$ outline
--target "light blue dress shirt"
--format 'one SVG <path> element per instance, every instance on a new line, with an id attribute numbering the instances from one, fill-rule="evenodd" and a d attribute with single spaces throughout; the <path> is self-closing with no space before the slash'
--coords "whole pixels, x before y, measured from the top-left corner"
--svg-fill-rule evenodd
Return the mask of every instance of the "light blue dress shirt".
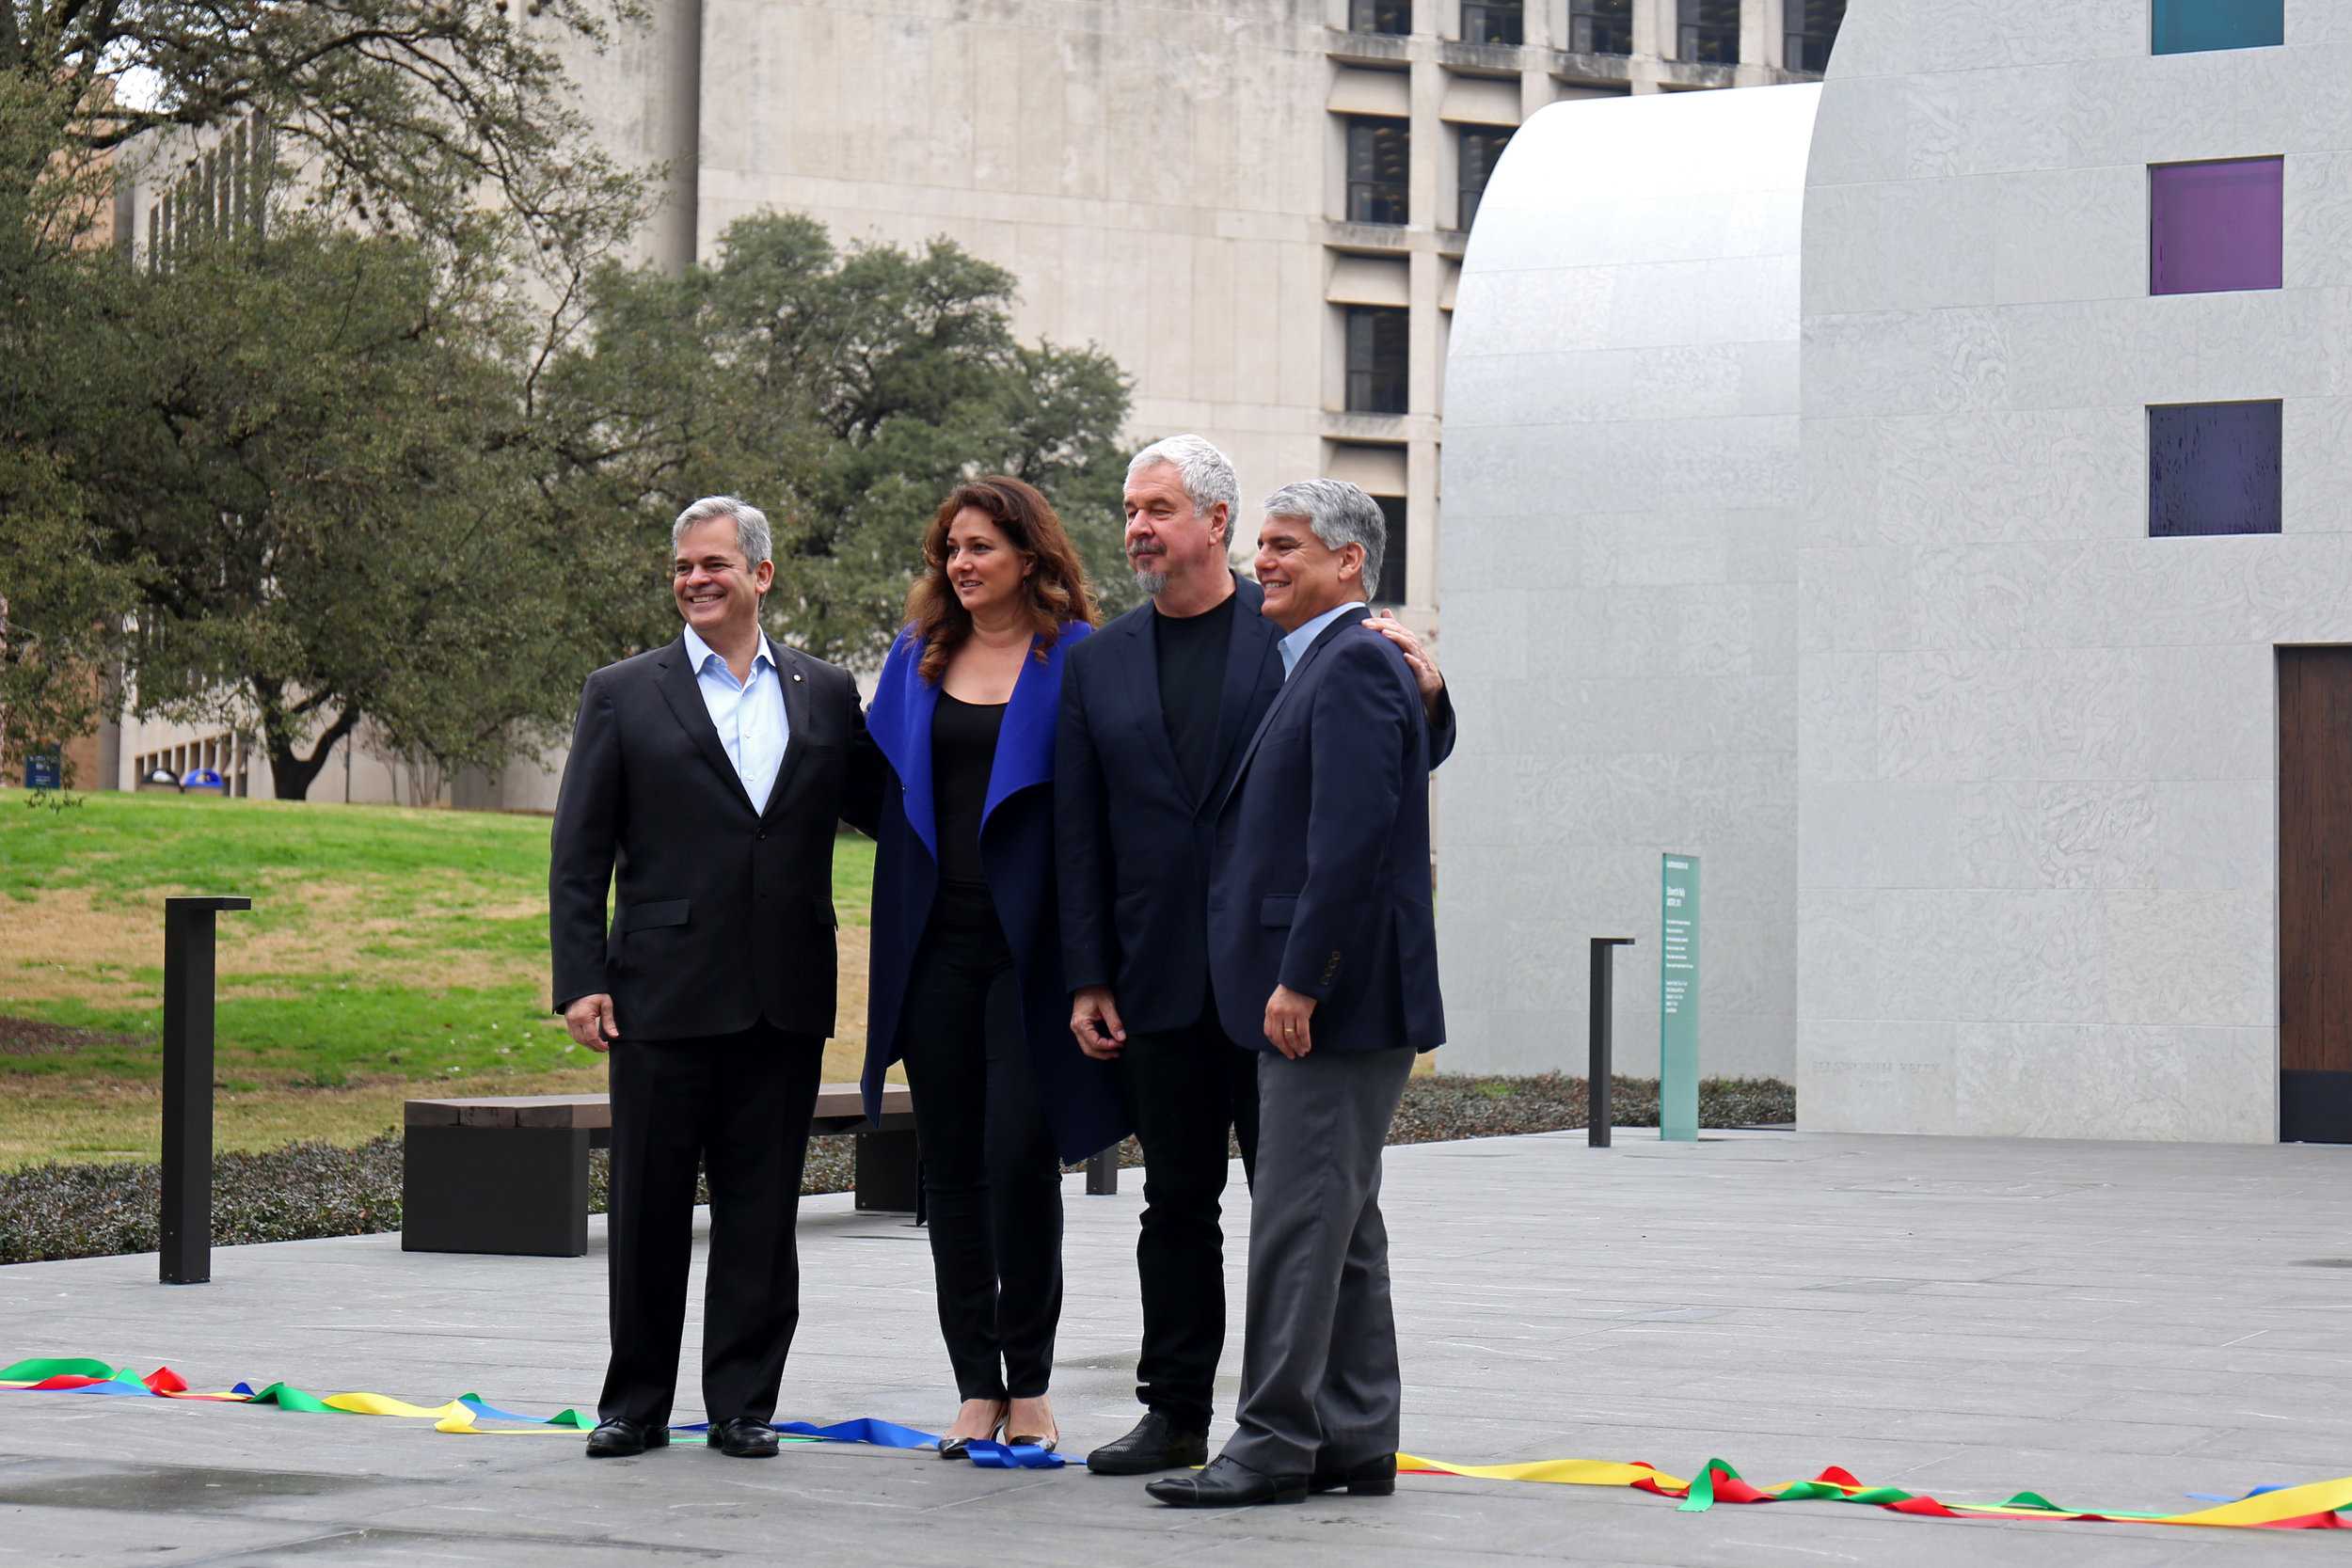
<path id="1" fill-rule="evenodd" d="M 683 629 L 687 655 L 696 672 L 697 685 L 717 734 L 756 812 L 764 813 L 788 742 L 788 723 L 782 690 L 782 676 L 771 644 L 763 633 L 747 679 L 739 683 L 723 657 L 710 647 L 691 626 Z"/>
<path id="2" fill-rule="evenodd" d="M 1347 611 L 1364 608 L 1362 601 L 1349 600 L 1306 623 L 1281 639 L 1279 647 L 1287 680 L 1300 659 L 1326 627 Z"/>

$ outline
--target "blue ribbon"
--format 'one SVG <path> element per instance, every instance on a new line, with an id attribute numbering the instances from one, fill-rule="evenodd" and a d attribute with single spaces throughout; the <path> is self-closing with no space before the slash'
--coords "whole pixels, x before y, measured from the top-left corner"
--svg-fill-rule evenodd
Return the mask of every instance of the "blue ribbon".
<path id="1" fill-rule="evenodd" d="M 821 1426 L 803 1421 L 775 1422 L 772 1429 L 783 1434 L 900 1449 L 937 1449 L 939 1435 L 880 1419 L 861 1418 Z M 967 1445 L 964 1453 L 977 1466 L 999 1469 L 1057 1469 L 1068 1465 L 1066 1457 L 1034 1444 L 1008 1444 L 977 1439 Z M 668 1430 L 680 1434 L 707 1433 L 709 1422 L 675 1425 Z"/>

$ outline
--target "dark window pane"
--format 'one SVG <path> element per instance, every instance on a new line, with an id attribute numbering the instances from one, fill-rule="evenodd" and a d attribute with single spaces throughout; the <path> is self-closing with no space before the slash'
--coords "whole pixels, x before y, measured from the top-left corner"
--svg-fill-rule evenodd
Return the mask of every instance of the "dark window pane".
<path id="1" fill-rule="evenodd" d="M 1784 65 L 1789 70 L 1819 74 L 1826 71 L 1832 49 L 1846 9 L 1846 0 L 1787 0 Z"/>
<path id="2" fill-rule="evenodd" d="M 2283 40 L 2283 0 L 2154 0 L 2152 51 L 2159 55 L 2280 45 Z"/>
<path id="3" fill-rule="evenodd" d="M 1460 132 L 1458 230 L 1470 230 L 1481 199 L 1512 133 L 1506 129 L 1465 129 Z"/>
<path id="4" fill-rule="evenodd" d="M 1738 64 L 1740 46 L 1740 0 L 1679 0 L 1677 59 L 1718 64 Z"/>
<path id="5" fill-rule="evenodd" d="M 1460 10 L 1461 40 L 1468 43 L 1518 46 L 1523 42 L 1523 0 L 1462 0 Z"/>
<path id="6" fill-rule="evenodd" d="M 1346 314 L 1346 411 L 1399 415 L 1407 411 L 1408 347 L 1408 311 L 1379 308 L 1350 308 Z"/>
<path id="7" fill-rule="evenodd" d="M 2268 402 L 2152 406 L 2148 410 L 2150 533 L 2152 537 L 2273 533 L 2281 531 L 2281 404 Z"/>
<path id="8" fill-rule="evenodd" d="M 2151 293 L 2155 294 L 2278 289 L 2282 283 L 2282 159 L 2270 158 L 2156 166 L 2151 167 Z"/>
<path id="9" fill-rule="evenodd" d="M 1350 119 L 1348 129 L 1348 222 L 1402 225 L 1409 223 L 1409 122 L 1400 119 L 1359 118 Z"/>
<path id="10" fill-rule="evenodd" d="M 1350 0 L 1350 29 L 1356 33 L 1404 36 L 1412 33 L 1412 0 Z"/>
<path id="11" fill-rule="evenodd" d="M 1406 502 L 1403 497 L 1374 497 L 1385 519 L 1386 538 L 1383 563 L 1372 601 L 1375 605 L 1402 605 L 1406 603 Z"/>
<path id="12" fill-rule="evenodd" d="M 1615 55 L 1632 55 L 1631 0 L 1569 0 L 1567 49 L 1573 52 Z"/>

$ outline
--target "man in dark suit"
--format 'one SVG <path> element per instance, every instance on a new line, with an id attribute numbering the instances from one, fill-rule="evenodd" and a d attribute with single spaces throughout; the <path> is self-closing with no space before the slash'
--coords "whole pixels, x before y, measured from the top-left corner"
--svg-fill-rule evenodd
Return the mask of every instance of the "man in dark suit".
<path id="1" fill-rule="evenodd" d="M 1226 1317 L 1220 1209 L 1232 1131 L 1247 1166 L 1257 1157 L 1255 1057 L 1233 1048 L 1217 1018 L 1209 980 L 1207 869 L 1216 808 L 1237 755 L 1283 684 L 1279 627 L 1260 613 L 1261 589 L 1232 572 L 1227 548 L 1238 491 L 1232 464 L 1202 437 L 1180 435 L 1146 448 L 1131 464 L 1125 490 L 1128 558 L 1150 599 L 1069 652 L 1055 765 L 1065 977 L 1074 991 L 1072 1030 L 1089 1055 L 1116 1060 L 1146 1159 L 1145 1203 L 1137 1249 L 1144 1323 L 1136 1394 L 1148 1410 L 1131 1432 L 1088 1455 L 1094 1474 L 1138 1474 L 1203 1463 Z M 1442 756 L 1453 745 L 1452 711 L 1434 664 L 1400 623 L 1380 619 L 1418 678 Z"/>
<path id="2" fill-rule="evenodd" d="M 673 591 L 686 627 L 676 641 L 595 672 L 585 684 L 551 832 L 550 911 L 554 1003 L 579 1044 L 611 1054 L 612 1155 L 609 1237 L 611 1358 L 588 1455 L 623 1458 L 666 1443 L 686 1306 L 698 1163 L 707 1168 L 712 1212 L 705 1296 L 703 1392 L 712 1447 L 728 1455 L 763 1458 L 778 1451 L 771 1420 L 799 1308 L 794 1215 L 825 1040 L 835 1022 L 835 942 L 831 883 L 834 839 L 864 718 L 848 673 L 765 639 L 758 608 L 774 577 L 767 521 L 757 510 L 725 496 L 695 502 L 674 525 Z M 605 899 L 618 869 L 609 933 Z"/>
<path id="3" fill-rule="evenodd" d="M 1379 1192 L 1382 1145 L 1416 1054 L 1443 1041 L 1430 880 L 1429 741 L 1413 671 L 1395 646 L 1361 633 L 1366 584 L 1376 581 L 1386 536 L 1379 507 L 1353 484 L 1321 479 L 1287 486 L 1269 498 L 1255 564 L 1266 618 L 1279 626 L 1286 681 L 1244 751 L 1218 813 L 1208 900 L 1210 960 L 1219 1015 L 1229 1035 L 1258 1046 L 1259 1153 L 1254 1176 L 1244 1370 L 1237 1432 L 1205 1471 L 1150 1482 L 1152 1496 L 1177 1506 L 1229 1506 L 1299 1500 L 1311 1490 L 1392 1493 L 1401 1388 Z"/>

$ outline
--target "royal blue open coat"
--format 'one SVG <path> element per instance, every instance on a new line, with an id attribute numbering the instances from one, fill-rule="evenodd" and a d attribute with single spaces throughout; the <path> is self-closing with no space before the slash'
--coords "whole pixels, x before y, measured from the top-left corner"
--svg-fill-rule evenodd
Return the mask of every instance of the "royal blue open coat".
<path id="1" fill-rule="evenodd" d="M 1064 655 L 1092 628 L 1077 622 L 1064 626 L 1042 658 L 1025 659 L 1003 718 L 984 808 L 980 849 L 985 875 L 1013 959 L 1041 1106 L 1057 1150 L 1065 1161 L 1082 1160 L 1121 1139 L 1129 1132 L 1110 1064 L 1085 1057 L 1072 1035 L 1057 915 L 1054 787 L 1055 744 Z M 884 1070 L 902 1054 L 898 1032 L 903 1005 L 939 880 L 930 738 L 940 689 L 918 673 L 922 646 L 903 630 L 890 652 L 867 714 L 867 732 L 883 759 L 873 892 L 867 1047 L 863 1083 L 868 1117 L 878 1115 Z"/>

